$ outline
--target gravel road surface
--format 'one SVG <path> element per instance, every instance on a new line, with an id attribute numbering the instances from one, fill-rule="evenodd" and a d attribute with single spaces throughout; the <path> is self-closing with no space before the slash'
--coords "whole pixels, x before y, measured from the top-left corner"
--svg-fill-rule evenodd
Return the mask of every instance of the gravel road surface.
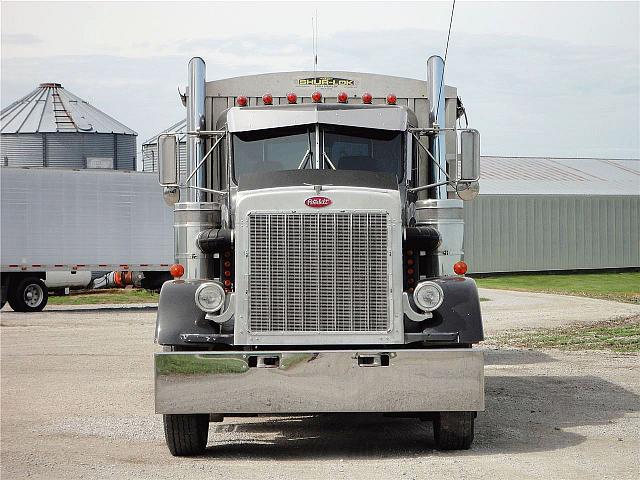
<path id="1" fill-rule="evenodd" d="M 640 381 L 638 356 L 601 353 L 534 351 L 507 349 L 486 349 L 486 410 L 477 417 L 475 443 L 470 451 L 449 453 L 434 451 L 431 425 L 413 420 L 351 415 L 250 418 L 229 418 L 220 424 L 211 424 L 207 456 L 189 459 L 171 457 L 164 444 L 160 417 L 153 414 L 152 342 L 155 313 L 153 308 L 100 308 L 92 307 L 57 307 L 38 314 L 16 314 L 4 308 L 1 315 L 1 479 L 44 478 L 237 479 L 338 479 L 507 478 L 638 478 L 640 451 Z M 491 300 L 482 303 L 488 332 L 604 319 L 638 312 L 637 306 L 580 298 L 483 290 L 481 295 Z"/>

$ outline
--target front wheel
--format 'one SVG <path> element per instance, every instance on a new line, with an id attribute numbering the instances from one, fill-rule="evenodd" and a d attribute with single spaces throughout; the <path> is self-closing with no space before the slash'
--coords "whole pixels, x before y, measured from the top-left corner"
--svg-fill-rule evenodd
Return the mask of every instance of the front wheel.
<path id="1" fill-rule="evenodd" d="M 165 439 L 170 452 L 174 456 L 190 456 L 199 455 L 205 452 L 208 437 L 209 421 L 209 414 L 164 414 L 163 416 Z"/>
<path id="2" fill-rule="evenodd" d="M 28 277 L 19 282 L 9 295 L 8 301 L 12 309 L 17 312 L 38 312 L 43 310 L 47 303 L 48 299 L 48 290 L 43 280 L 36 277 Z"/>
<path id="3" fill-rule="evenodd" d="M 475 412 L 438 412 L 435 417 L 433 423 L 434 436 L 436 447 L 441 450 L 452 450 L 469 449 L 473 441 L 474 435 L 474 424 Z"/>

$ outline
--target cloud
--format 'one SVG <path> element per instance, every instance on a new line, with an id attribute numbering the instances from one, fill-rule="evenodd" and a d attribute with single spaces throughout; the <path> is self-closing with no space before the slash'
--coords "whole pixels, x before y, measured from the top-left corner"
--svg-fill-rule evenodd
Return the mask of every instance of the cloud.
<path id="1" fill-rule="evenodd" d="M 29 33 L 5 33 L 3 32 L 0 37 L 3 45 L 33 45 L 37 44 L 42 43 L 43 40 L 39 37 L 33 34 Z"/>
<path id="2" fill-rule="evenodd" d="M 451 42 L 446 70 L 447 82 L 458 87 L 474 127 L 482 131 L 483 154 L 630 157 L 640 157 L 639 123 L 640 85 L 640 63 L 637 45 L 627 48 L 583 45 L 520 35 L 476 34 L 456 33 Z M 6 105 L 35 88 L 36 84 L 45 81 L 55 81 L 140 133 L 139 143 L 183 117 L 185 113 L 175 89 L 185 84 L 188 59 L 195 54 L 206 59 L 209 80 L 234 76 L 288 70 L 308 70 L 312 68 L 312 49 L 308 38 L 286 33 L 243 33 L 242 35 L 212 36 L 208 41 L 176 41 L 175 49 L 186 54 L 138 58 L 103 55 L 54 56 L 37 58 L 2 58 L 2 106 Z M 322 37 L 319 50 L 319 69 L 370 72 L 423 79 L 426 75 L 426 59 L 433 54 L 444 55 L 445 33 L 423 29 L 406 29 L 400 31 L 340 32 Z"/>

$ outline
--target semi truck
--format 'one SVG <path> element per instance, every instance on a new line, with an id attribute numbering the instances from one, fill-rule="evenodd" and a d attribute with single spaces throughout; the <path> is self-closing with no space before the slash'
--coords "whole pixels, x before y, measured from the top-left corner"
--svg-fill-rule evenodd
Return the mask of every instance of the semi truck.
<path id="1" fill-rule="evenodd" d="M 253 75 L 206 82 L 206 63 L 197 56 L 188 63 L 188 86 L 182 98 L 187 110 L 187 174 L 181 179 L 178 164 L 178 133 L 170 132 L 158 138 L 159 177 L 165 199 L 174 209 L 175 263 L 170 269 L 174 278 L 161 286 L 154 341 L 162 347 L 154 356 L 155 412 L 163 415 L 166 444 L 174 456 L 198 455 L 206 449 L 210 423 L 227 417 L 299 414 L 374 413 L 433 421 L 435 445 L 442 450 L 467 449 L 473 443 L 475 414 L 484 409 L 483 353 L 473 346 L 484 339 L 478 291 L 463 259 L 463 200 L 473 200 L 479 189 L 479 132 L 456 124 L 465 111 L 455 88 L 444 84 L 444 60 L 434 55 L 426 62 L 426 80 L 345 71 L 305 71 Z"/>
<path id="2" fill-rule="evenodd" d="M 1 198 L 0 221 L 0 309 L 7 302 L 15 312 L 35 312 L 43 310 L 47 304 L 50 291 L 56 292 L 67 289 L 118 288 L 130 285 L 159 290 L 164 281 L 170 279 L 169 269 L 173 261 L 173 238 L 165 233 L 173 224 L 171 213 L 167 211 L 162 195 L 158 190 L 156 175 L 137 172 L 94 170 L 78 170 L 46 167 L 45 168 L 4 167 L 0 168 L 0 192 Z"/>

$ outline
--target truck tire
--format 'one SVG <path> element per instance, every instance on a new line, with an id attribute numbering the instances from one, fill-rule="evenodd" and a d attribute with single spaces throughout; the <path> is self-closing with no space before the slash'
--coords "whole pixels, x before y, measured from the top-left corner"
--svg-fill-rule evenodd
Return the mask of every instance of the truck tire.
<path id="1" fill-rule="evenodd" d="M 208 438 L 209 420 L 209 414 L 164 414 L 163 416 L 165 439 L 170 452 L 174 456 L 190 456 L 199 455 L 205 452 Z"/>
<path id="2" fill-rule="evenodd" d="M 12 309 L 17 312 L 38 312 L 43 310 L 47 303 L 48 299 L 48 290 L 43 280 L 36 277 L 27 277 L 20 281 L 15 288 L 12 288 L 8 296 L 8 301 Z"/>
<path id="3" fill-rule="evenodd" d="M 469 449 L 473 441 L 474 435 L 474 422 L 475 412 L 439 412 L 435 417 L 433 423 L 434 436 L 436 448 L 440 450 L 452 450 Z"/>

